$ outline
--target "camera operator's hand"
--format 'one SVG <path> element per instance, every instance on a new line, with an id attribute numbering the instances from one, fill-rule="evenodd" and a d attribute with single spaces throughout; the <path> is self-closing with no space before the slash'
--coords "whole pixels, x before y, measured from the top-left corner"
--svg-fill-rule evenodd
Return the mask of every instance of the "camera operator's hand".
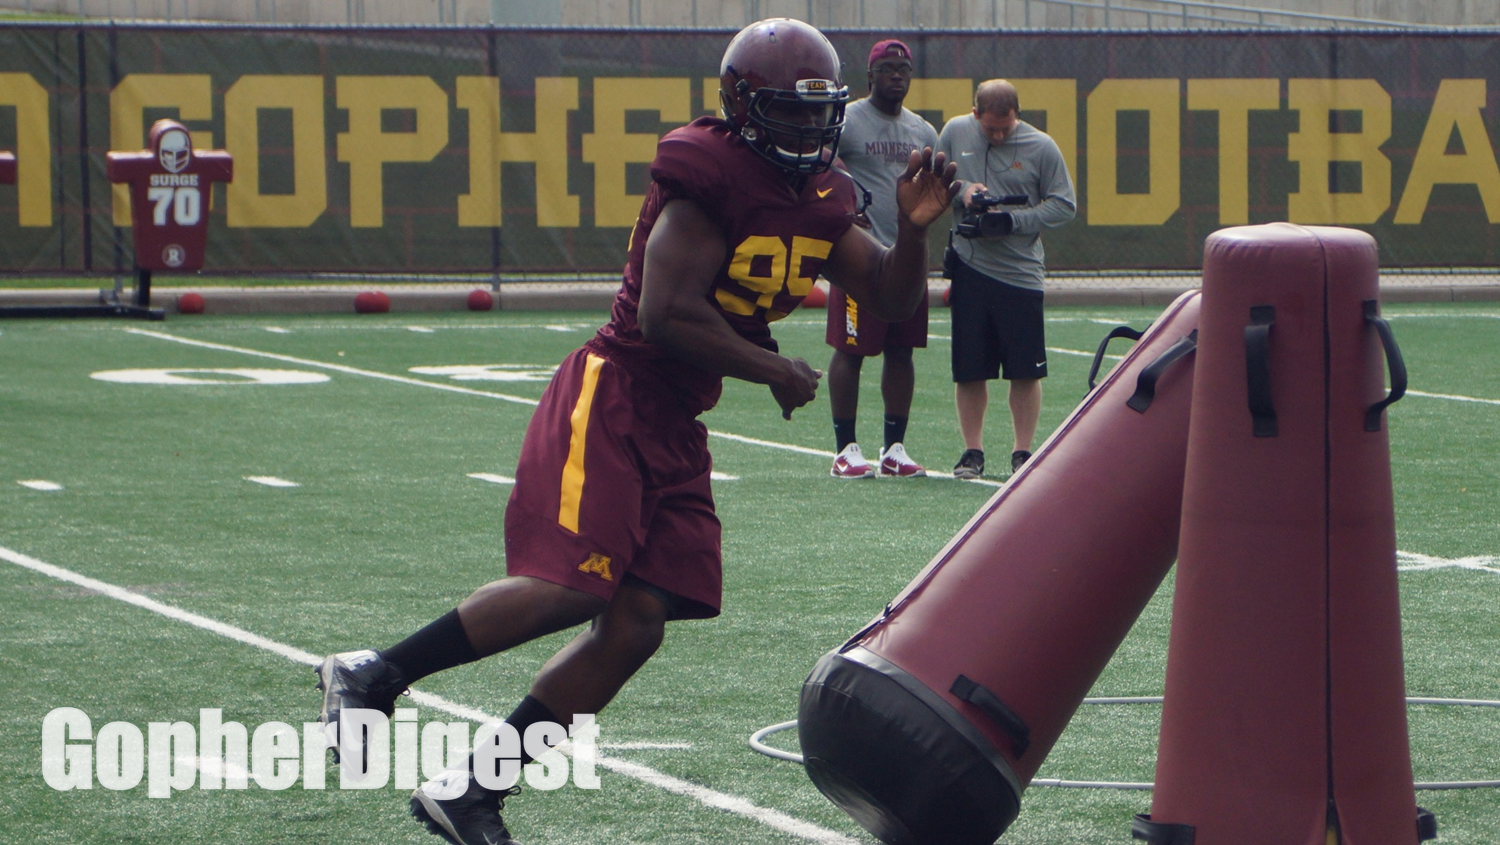
<path id="1" fill-rule="evenodd" d="M 973 203 L 973 198 L 978 194 L 986 192 L 988 188 L 982 183 L 976 182 L 965 185 L 962 197 L 963 206 L 967 209 L 973 210 L 975 207 Z"/>

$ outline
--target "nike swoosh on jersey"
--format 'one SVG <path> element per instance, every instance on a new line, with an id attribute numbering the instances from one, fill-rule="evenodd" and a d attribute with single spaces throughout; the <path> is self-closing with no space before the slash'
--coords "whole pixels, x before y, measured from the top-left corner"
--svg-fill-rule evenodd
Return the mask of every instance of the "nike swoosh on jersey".
<path id="1" fill-rule="evenodd" d="M 830 187 L 825 189 L 817 190 L 817 194 L 819 198 L 824 198 L 834 189 Z"/>

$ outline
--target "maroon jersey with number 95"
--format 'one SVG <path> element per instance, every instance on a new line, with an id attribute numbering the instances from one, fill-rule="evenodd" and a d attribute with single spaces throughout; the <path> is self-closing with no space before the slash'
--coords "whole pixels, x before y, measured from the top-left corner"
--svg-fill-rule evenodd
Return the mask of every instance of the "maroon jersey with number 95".
<path id="1" fill-rule="evenodd" d="M 768 325 L 793 311 L 810 290 L 834 244 L 854 222 L 855 203 L 852 179 L 836 170 L 806 177 L 798 191 L 780 170 L 747 147 L 729 123 L 707 116 L 667 134 L 660 142 L 651 169 L 652 182 L 631 236 L 623 284 L 613 304 L 611 319 L 587 346 L 641 376 L 660 380 L 696 414 L 714 406 L 720 394 L 722 379 L 644 341 L 637 320 L 646 242 L 663 207 L 674 198 L 694 202 L 722 231 L 728 251 L 712 285 L 709 301 L 740 336 L 769 350 L 777 350 Z"/>
<path id="2" fill-rule="evenodd" d="M 155 122 L 149 134 L 150 150 L 107 153 L 107 175 L 112 183 L 129 182 L 136 266 L 146 270 L 193 271 L 203 267 L 212 183 L 232 181 L 232 161 L 229 152 L 219 150 L 193 151 L 188 130 L 179 122 L 165 119 Z"/>

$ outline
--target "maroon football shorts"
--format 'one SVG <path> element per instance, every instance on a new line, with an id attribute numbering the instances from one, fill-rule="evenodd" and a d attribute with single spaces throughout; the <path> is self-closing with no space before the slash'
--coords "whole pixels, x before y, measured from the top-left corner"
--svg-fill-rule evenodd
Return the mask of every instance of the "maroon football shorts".
<path id="1" fill-rule="evenodd" d="M 826 343 L 836 350 L 863 357 L 880 355 L 888 345 L 912 348 L 926 348 L 928 329 L 928 296 L 924 294 L 914 314 L 906 320 L 896 323 L 888 323 L 877 318 L 838 288 L 831 285 L 827 308 Z"/>
<path id="2" fill-rule="evenodd" d="M 567 356 L 545 391 L 527 429 L 504 522 L 507 574 L 534 577 L 609 599 L 627 578 L 638 579 L 683 600 L 670 602 L 674 618 L 708 618 L 719 614 L 722 588 L 720 526 L 711 492 L 706 428 L 681 405 L 668 385 L 649 377 L 634 378 L 620 366 L 585 348 Z"/>

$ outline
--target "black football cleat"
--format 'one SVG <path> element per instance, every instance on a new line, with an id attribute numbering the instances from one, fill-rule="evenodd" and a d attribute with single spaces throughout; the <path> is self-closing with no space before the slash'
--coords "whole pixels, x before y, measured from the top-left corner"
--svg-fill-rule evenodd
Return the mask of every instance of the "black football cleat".
<path id="1" fill-rule="evenodd" d="M 410 805 L 412 815 L 424 823 L 430 832 L 455 845 L 520 845 L 509 833 L 501 815 L 505 799 L 520 792 L 519 784 L 500 791 L 486 789 L 465 771 L 451 770 L 422 785 L 413 792 Z M 457 791 L 459 777 L 467 782 L 464 791 L 455 798 L 436 797 Z"/>
<path id="2" fill-rule="evenodd" d="M 319 719 L 337 763 L 341 758 L 341 750 L 351 754 L 364 754 L 364 745 L 361 737 L 340 737 L 338 728 L 341 711 L 360 709 L 378 710 L 389 718 L 393 715 L 395 701 L 408 687 L 397 668 L 385 661 L 374 649 L 330 655 L 315 670 L 320 677 L 316 687 L 325 694 Z"/>

